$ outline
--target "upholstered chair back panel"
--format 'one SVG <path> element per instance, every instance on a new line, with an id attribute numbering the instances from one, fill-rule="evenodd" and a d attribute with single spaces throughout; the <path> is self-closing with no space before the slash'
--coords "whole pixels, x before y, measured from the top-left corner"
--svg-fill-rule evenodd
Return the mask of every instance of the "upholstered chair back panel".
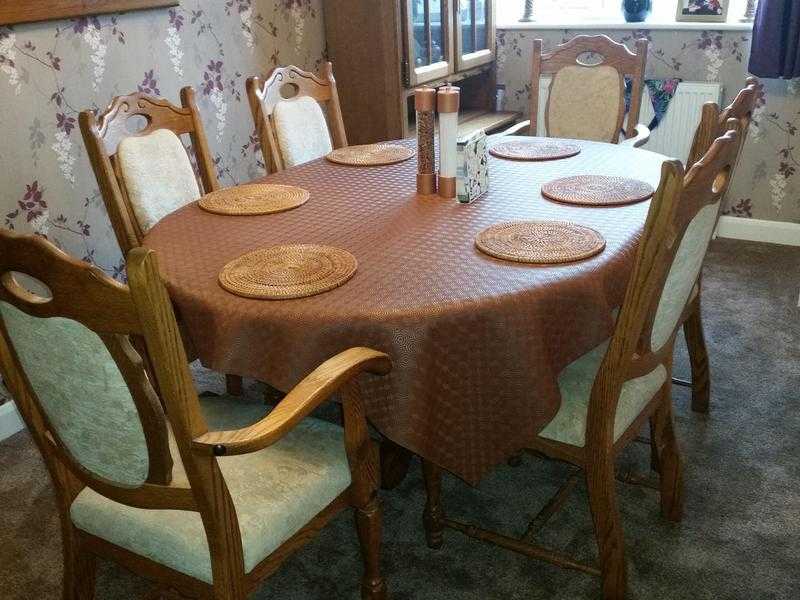
<path id="1" fill-rule="evenodd" d="M 548 97 L 546 119 L 547 133 L 549 137 L 556 137 L 607 142 L 614 142 L 617 138 L 617 130 L 621 103 L 623 102 L 621 76 L 615 68 L 603 65 L 588 67 L 575 65 L 562 68 L 553 76 Z"/>
<path id="2" fill-rule="evenodd" d="M 143 233 L 148 232 L 156 223 L 169 214 L 200 197 L 198 182 L 186 151 L 178 136 L 173 132 L 163 128 L 146 135 L 126 137 L 119 145 L 117 159 L 129 200 L 136 218 Z"/>
<path id="3" fill-rule="evenodd" d="M 658 305 L 651 336 L 651 348 L 657 352 L 669 339 L 676 327 L 699 275 L 717 220 L 720 203 L 718 202 L 703 207 L 694 217 L 688 226 L 681 241 L 672 264 Z"/>
<path id="4" fill-rule="evenodd" d="M 331 138 L 325 116 L 318 102 L 310 97 L 305 96 L 278 102 L 274 109 L 273 116 L 277 142 L 286 168 L 305 163 L 326 155 L 333 150 Z"/>
<path id="5" fill-rule="evenodd" d="M 51 428 L 75 460 L 91 474 L 121 486 L 138 487 L 147 479 L 149 467 L 147 442 L 135 403 L 118 367 L 100 337 L 76 321 L 62 318 L 40 318 L 30 316 L 6 302 L 0 302 L 0 313 L 14 349 Z"/>

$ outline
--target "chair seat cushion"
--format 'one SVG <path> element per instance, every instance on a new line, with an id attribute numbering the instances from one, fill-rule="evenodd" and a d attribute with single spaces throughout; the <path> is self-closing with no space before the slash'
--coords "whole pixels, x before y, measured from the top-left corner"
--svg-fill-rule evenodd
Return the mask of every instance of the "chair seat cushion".
<path id="1" fill-rule="evenodd" d="M 284 164 L 287 168 L 308 162 L 326 155 L 333 149 L 327 123 L 323 112 L 320 106 L 313 98 L 306 96 L 279 102 L 275 107 L 273 114 L 277 140 Z"/>
<path id="2" fill-rule="evenodd" d="M 550 137 L 590 140 L 608 142 L 616 142 L 618 134 L 620 111 L 624 102 L 622 77 L 615 67 L 604 65 L 589 67 L 575 65 L 561 68 L 552 80 L 546 110 L 547 132 Z"/>
<path id="3" fill-rule="evenodd" d="M 252 454 L 219 458 L 218 462 L 233 500 L 242 538 L 245 572 L 249 572 L 348 488 L 352 480 L 345 452 L 343 429 L 338 426 L 308 417 L 276 444 Z M 110 500 L 86 487 L 76 498 L 71 507 L 71 517 L 76 527 L 90 534 L 205 582 L 212 583 L 211 562 L 206 535 L 199 513 L 173 510 L 149 510 L 129 507 Z M 267 408 L 259 401 L 223 396 L 201 399 L 210 430 L 232 430 L 251 424 L 265 415 Z M 188 485 L 180 457 L 173 443 L 173 485 L 184 487 Z"/>
<path id="4" fill-rule="evenodd" d="M 163 218 L 178 209 L 200 198 L 200 191 L 197 180 L 186 150 L 178 136 L 170 130 L 160 129 L 146 135 L 127 137 L 119 144 L 117 158 L 130 204 L 142 232 L 146 233 Z"/>
<path id="5" fill-rule="evenodd" d="M 587 418 L 590 397 L 595 378 L 610 341 L 606 341 L 570 364 L 562 371 L 558 380 L 561 396 L 561 406 L 553 420 L 540 432 L 539 436 L 552 440 L 580 447 L 585 445 Z M 615 442 L 625 432 L 666 381 L 667 371 L 663 365 L 659 365 L 651 372 L 638 378 L 627 381 L 622 387 L 615 418 L 614 435 Z"/>

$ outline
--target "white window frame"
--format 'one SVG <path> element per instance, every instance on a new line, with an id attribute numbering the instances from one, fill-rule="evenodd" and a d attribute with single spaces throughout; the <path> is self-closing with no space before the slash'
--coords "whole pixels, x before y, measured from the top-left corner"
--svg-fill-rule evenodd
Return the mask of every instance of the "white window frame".
<path id="1" fill-rule="evenodd" d="M 621 8 L 621 0 L 534 0 L 534 22 L 524 24 L 535 30 L 537 23 L 551 26 L 560 23 L 572 29 L 579 28 L 581 23 L 591 24 L 604 23 L 611 25 L 624 23 Z M 498 28 L 509 25 L 520 25 L 519 20 L 523 13 L 525 0 L 497 0 L 497 18 Z M 646 23 L 637 24 L 642 29 L 647 29 L 649 24 L 662 24 L 675 23 L 675 14 L 678 0 L 653 0 L 653 13 Z M 744 13 L 747 0 L 729 0 L 728 23 L 739 23 Z M 715 23 L 708 23 L 706 28 L 713 29 Z"/>

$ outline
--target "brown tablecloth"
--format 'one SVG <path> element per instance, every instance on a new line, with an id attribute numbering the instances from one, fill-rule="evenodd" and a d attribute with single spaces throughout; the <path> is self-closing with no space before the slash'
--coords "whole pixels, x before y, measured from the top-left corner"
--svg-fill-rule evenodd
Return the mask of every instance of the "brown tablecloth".
<path id="1" fill-rule="evenodd" d="M 600 143 L 581 142 L 583 153 L 570 159 L 532 163 L 490 158 L 490 193 L 469 205 L 415 194 L 416 159 L 388 167 L 352 167 L 335 165 L 321 159 L 263 179 L 305 187 L 312 195 L 307 204 L 289 212 L 257 217 L 234 217 L 209 214 L 192 204 L 163 219 L 147 236 L 144 244 L 156 251 L 170 292 L 203 363 L 216 371 L 255 377 L 286 391 L 325 359 L 351 346 L 367 346 L 387 352 L 395 367 L 388 378 L 366 376 L 363 382 L 369 419 L 388 438 L 472 482 L 527 443 L 557 412 L 560 400 L 556 378 L 563 367 L 611 335 L 613 308 L 621 303 L 649 202 L 617 208 L 582 208 L 553 203 L 539 196 L 542 183 L 567 175 L 589 173 L 637 177 L 657 187 L 663 155 Z M 356 275 L 344 286 L 321 295 L 298 300 L 264 301 L 241 298 L 224 291 L 217 282 L 218 271 L 229 261 L 255 248 L 286 243 L 313 243 L 337 246 L 351 251 L 360 262 Z M 577 264 L 545 267 L 517 264 L 492 259 L 474 248 L 476 233 L 501 220 L 536 219 L 566 219 L 595 228 L 604 235 L 608 245 L 602 254 Z"/>

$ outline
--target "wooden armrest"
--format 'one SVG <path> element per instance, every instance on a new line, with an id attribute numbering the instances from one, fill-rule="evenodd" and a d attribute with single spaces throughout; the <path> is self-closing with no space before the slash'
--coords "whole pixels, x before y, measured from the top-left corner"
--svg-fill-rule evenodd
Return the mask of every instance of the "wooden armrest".
<path id="1" fill-rule="evenodd" d="M 515 134 L 522 130 L 530 127 L 530 120 L 525 120 L 514 125 L 503 131 L 496 134 L 499 137 L 501 137 Z"/>
<path id="2" fill-rule="evenodd" d="M 530 126 L 530 122 L 531 121 L 528 120 L 518 123 L 503 131 L 491 134 L 492 135 L 487 136 L 487 142 L 492 142 L 500 139 L 504 137 L 518 133 L 520 131 L 524 130 Z"/>
<path id="3" fill-rule="evenodd" d="M 267 416 L 250 426 L 234 431 L 209 432 L 194 439 L 192 443 L 193 450 L 202 454 L 212 454 L 217 456 L 246 454 L 260 450 L 278 441 L 343 385 L 364 371 L 380 375 L 388 374 L 391 369 L 391 361 L 386 354 L 366 348 L 357 347 L 346 350 L 326 361 L 300 382 Z"/>
<path id="4" fill-rule="evenodd" d="M 635 128 L 636 134 L 634 137 L 628 138 L 619 142 L 619 145 L 631 146 L 637 148 L 646 144 L 650 136 L 650 129 L 646 126 L 642 124 L 637 124 Z"/>

